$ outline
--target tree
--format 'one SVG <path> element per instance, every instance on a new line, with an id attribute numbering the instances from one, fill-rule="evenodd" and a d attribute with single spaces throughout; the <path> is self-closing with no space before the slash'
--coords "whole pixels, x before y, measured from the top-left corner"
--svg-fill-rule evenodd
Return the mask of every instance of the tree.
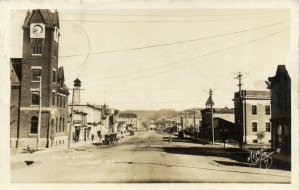
<path id="1" fill-rule="evenodd" d="M 261 131 L 257 133 L 257 138 L 260 142 L 261 145 L 262 143 L 262 141 L 265 137 L 265 131 Z"/>

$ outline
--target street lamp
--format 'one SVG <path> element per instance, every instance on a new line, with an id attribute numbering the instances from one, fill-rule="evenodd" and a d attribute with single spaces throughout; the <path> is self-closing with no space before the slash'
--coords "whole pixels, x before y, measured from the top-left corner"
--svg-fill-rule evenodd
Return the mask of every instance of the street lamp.
<path id="1" fill-rule="evenodd" d="M 212 143 L 214 146 L 214 132 L 213 117 L 213 107 L 214 103 L 212 99 L 212 95 L 213 93 L 212 89 L 210 89 L 209 94 L 209 98 L 207 100 L 206 104 L 206 108 L 210 107 L 211 111 L 211 119 L 212 135 Z"/>
<path id="2" fill-rule="evenodd" d="M 74 80 L 74 85 L 72 86 L 74 86 L 72 95 L 72 99 L 71 114 L 71 120 L 69 130 L 68 145 L 68 151 L 69 151 L 71 143 L 72 139 L 71 141 L 72 135 L 72 130 L 73 120 L 73 116 L 74 100 L 74 92 L 76 88 L 76 90 L 79 89 L 81 86 L 81 82 L 78 78 Z"/>

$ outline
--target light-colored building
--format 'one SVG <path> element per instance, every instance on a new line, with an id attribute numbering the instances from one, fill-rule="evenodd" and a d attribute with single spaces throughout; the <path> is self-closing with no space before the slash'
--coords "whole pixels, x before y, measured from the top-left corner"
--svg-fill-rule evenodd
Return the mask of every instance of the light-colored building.
<path id="1" fill-rule="evenodd" d="M 271 144 L 271 124 L 270 120 L 271 116 L 270 91 L 259 91 L 247 90 L 243 90 L 240 92 L 236 92 L 233 99 L 235 108 L 235 123 L 239 133 L 239 141 L 245 144 L 256 144 L 260 143 L 265 144 Z M 258 137 L 259 133 L 263 133 L 265 134 L 264 138 L 260 140 Z"/>

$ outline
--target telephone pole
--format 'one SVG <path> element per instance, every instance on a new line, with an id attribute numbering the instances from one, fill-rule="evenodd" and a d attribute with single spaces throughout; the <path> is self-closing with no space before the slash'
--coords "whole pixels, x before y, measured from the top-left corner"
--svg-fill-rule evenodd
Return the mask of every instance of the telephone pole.
<path id="1" fill-rule="evenodd" d="M 211 104 L 211 120 L 212 134 L 212 143 L 214 146 L 214 130 L 213 115 L 213 104 Z M 209 94 L 211 98 L 212 101 L 212 98 L 213 92 L 211 88 Z"/>
<path id="2" fill-rule="evenodd" d="M 41 121 L 41 115 L 42 99 L 42 76 L 38 76 L 40 77 L 39 90 L 39 105 L 38 120 L 38 124 L 37 135 L 37 139 L 36 150 L 39 150 L 40 138 Z"/>
<path id="3" fill-rule="evenodd" d="M 196 115 L 195 110 L 195 106 L 193 110 L 194 116 L 194 126 L 196 131 L 197 131 L 196 124 L 196 118 L 195 113 Z"/>
<path id="4" fill-rule="evenodd" d="M 244 73 L 238 72 L 236 77 L 234 78 L 238 80 L 238 82 L 237 86 L 239 87 L 239 107 L 241 108 L 242 112 L 242 122 L 239 122 L 240 128 L 240 133 L 241 131 L 240 138 L 240 149 L 243 149 L 243 140 L 245 144 L 246 143 L 247 143 L 246 127 L 245 118 L 245 106 L 243 100 L 242 88 L 241 88 L 243 84 L 242 82 L 242 78 L 244 74 L 248 74 L 249 73 Z M 244 136 L 244 141 L 243 139 Z"/>

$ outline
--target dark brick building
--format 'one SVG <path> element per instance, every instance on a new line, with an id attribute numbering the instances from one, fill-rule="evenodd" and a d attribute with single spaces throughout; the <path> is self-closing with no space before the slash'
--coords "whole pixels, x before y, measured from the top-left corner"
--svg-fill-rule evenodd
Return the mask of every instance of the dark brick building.
<path id="1" fill-rule="evenodd" d="M 69 92 L 64 82 L 65 80 L 63 67 L 58 66 L 59 30 L 59 19 L 57 11 L 51 12 L 48 10 L 33 10 L 27 12 L 25 18 L 23 26 L 23 53 L 22 58 L 11 58 L 11 110 L 10 127 L 11 147 L 16 147 L 35 146 L 37 141 L 38 125 L 40 120 L 40 147 L 46 147 L 57 144 L 67 144 L 67 137 L 68 99 Z M 39 121 L 39 109 L 41 99 L 41 117 Z"/>
<path id="2" fill-rule="evenodd" d="M 271 112 L 272 114 L 271 118 L 272 126 L 272 148 L 278 152 L 282 152 L 289 155 L 291 154 L 291 79 L 284 65 L 279 65 L 276 72 L 275 76 L 268 79 L 270 83 L 269 87 L 271 91 L 271 104 L 272 108 Z"/>
<path id="3" fill-rule="evenodd" d="M 215 140 L 218 141 L 227 140 L 236 138 L 236 131 L 234 123 L 234 109 L 225 107 L 226 108 L 213 108 L 213 116 L 214 136 Z M 202 120 L 200 130 L 200 136 L 203 138 L 208 139 L 212 139 L 212 134 L 211 121 L 212 123 L 211 114 L 211 108 L 201 109 Z"/>

